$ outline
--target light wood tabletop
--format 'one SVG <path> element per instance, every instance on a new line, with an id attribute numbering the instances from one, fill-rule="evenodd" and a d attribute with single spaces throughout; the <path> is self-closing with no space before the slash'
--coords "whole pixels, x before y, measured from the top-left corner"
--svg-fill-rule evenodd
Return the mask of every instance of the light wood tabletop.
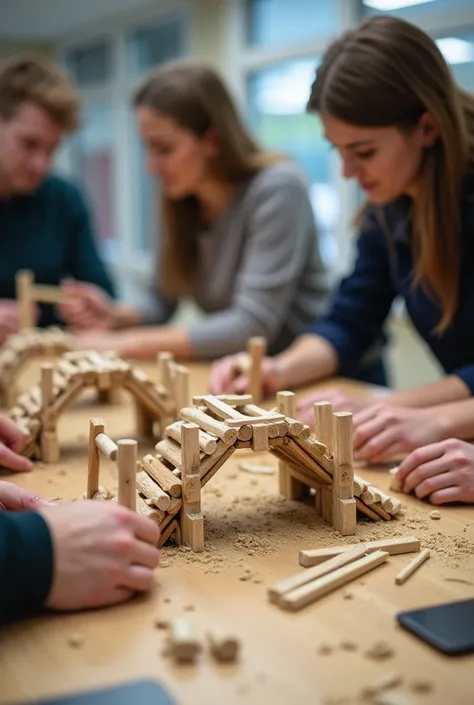
<path id="1" fill-rule="evenodd" d="M 358 521 L 357 536 L 343 539 L 318 517 L 311 502 L 291 502 L 279 496 L 277 473 L 255 476 L 238 468 L 243 459 L 277 468 L 277 460 L 268 454 L 241 450 L 233 455 L 203 490 L 205 551 L 195 555 L 189 549 L 164 546 L 153 593 L 117 607 L 77 614 L 45 615 L 3 628 L 0 637 L 0 703 L 14 703 L 148 677 L 159 679 L 179 705 L 215 704 L 278 705 L 355 705 L 374 702 L 363 695 L 364 689 L 387 675 L 400 676 L 395 691 L 406 696 L 405 705 L 472 705 L 474 701 L 474 656 L 450 657 L 442 655 L 396 625 L 397 611 L 471 597 L 474 593 L 474 506 L 440 507 L 441 520 L 430 519 L 431 505 L 398 494 L 406 507 L 402 516 L 389 522 Z M 423 548 L 431 548 L 431 557 L 404 585 L 395 585 L 395 576 L 416 554 L 392 555 L 383 565 L 296 613 L 285 612 L 267 600 L 267 588 L 304 569 L 298 566 L 298 550 L 396 536 L 418 536 Z M 80 497 L 86 488 L 88 423 L 91 416 L 102 417 L 113 440 L 135 436 L 133 408 L 124 394 L 124 402 L 117 406 L 102 406 L 93 398 L 83 399 L 60 419 L 61 461 L 55 465 L 39 464 L 30 474 L 4 474 L 2 478 L 12 480 L 47 497 L 68 500 Z M 157 627 L 157 620 L 166 621 L 178 616 L 187 618 L 204 645 L 207 627 L 218 626 L 237 635 L 242 643 L 239 662 L 230 666 L 215 663 L 206 646 L 194 666 L 175 666 L 166 653 L 166 630 Z M 191 393 L 207 392 L 208 365 L 191 364 Z M 382 490 L 389 489 L 387 468 L 361 469 L 357 472 Z M 331 381 L 320 388 L 336 385 L 357 397 L 374 393 L 369 387 L 348 381 Z M 103 460 L 100 482 L 113 489 L 117 487 L 114 464 Z M 22 387 L 39 380 L 36 362 L 23 373 Z M 155 378 L 158 372 L 152 363 L 138 363 Z M 138 457 L 152 449 L 141 442 Z M 72 644 L 77 634 L 81 645 Z"/>

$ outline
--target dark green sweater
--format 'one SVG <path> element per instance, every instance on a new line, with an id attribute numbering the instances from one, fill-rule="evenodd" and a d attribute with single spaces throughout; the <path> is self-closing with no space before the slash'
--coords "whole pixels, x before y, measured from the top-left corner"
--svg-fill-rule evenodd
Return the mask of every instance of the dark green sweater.
<path id="1" fill-rule="evenodd" d="M 16 512 L 0 511 L 0 624 L 34 614 L 41 608 L 49 593 L 53 576 L 53 549 L 50 533 L 46 523 L 40 514 L 32 512 Z"/>
<path id="2" fill-rule="evenodd" d="M 79 189 L 69 182 L 56 176 L 49 176 L 33 193 L 5 198 L 0 197 L 0 298 L 15 299 L 15 273 L 21 269 L 29 269 L 34 272 L 35 282 L 57 286 L 63 278 L 70 277 L 95 284 L 114 296 L 113 284 L 99 256 L 91 225 L 90 215 Z M 40 326 L 48 326 L 59 322 L 51 305 L 41 305 Z"/>

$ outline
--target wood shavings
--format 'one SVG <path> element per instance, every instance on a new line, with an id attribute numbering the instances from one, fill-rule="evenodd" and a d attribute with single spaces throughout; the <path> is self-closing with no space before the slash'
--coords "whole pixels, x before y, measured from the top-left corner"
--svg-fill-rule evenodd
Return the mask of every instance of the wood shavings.
<path id="1" fill-rule="evenodd" d="M 411 682 L 410 687 L 413 692 L 421 694 L 425 694 L 431 692 L 433 689 L 433 685 L 430 681 L 424 680 L 415 680 Z"/>
<path id="2" fill-rule="evenodd" d="M 357 644 L 356 643 L 349 640 L 343 640 L 340 644 L 340 648 L 346 651 L 352 652 L 357 650 L 358 648 Z"/>
<path id="3" fill-rule="evenodd" d="M 373 702 L 375 705 L 414 705 L 413 700 L 406 695 L 402 693 L 395 691 L 388 691 L 377 694 Z"/>
<path id="4" fill-rule="evenodd" d="M 74 633 L 69 636 L 68 640 L 68 644 L 73 648 L 81 648 L 83 645 L 85 640 L 83 635 L 79 633 Z"/>
<path id="5" fill-rule="evenodd" d="M 395 654 L 392 648 L 387 642 L 381 641 L 377 641 L 370 647 L 365 651 L 364 656 L 372 660 L 379 661 L 385 660 L 392 657 Z"/>
<path id="6" fill-rule="evenodd" d="M 154 627 L 157 629 L 161 630 L 165 630 L 169 629 L 170 625 L 170 624 L 169 620 L 159 617 L 155 619 L 154 623 Z"/>
<path id="7" fill-rule="evenodd" d="M 253 474 L 262 475 L 273 475 L 275 472 L 275 467 L 267 465 L 254 464 L 249 462 L 241 462 L 238 467 L 241 471 Z"/>
<path id="8" fill-rule="evenodd" d="M 362 697 L 372 697 L 382 692 L 396 688 L 402 684 L 402 677 L 400 673 L 394 672 L 393 673 L 384 674 L 384 675 L 362 689 Z"/>
<path id="9" fill-rule="evenodd" d="M 430 512 L 430 515 L 429 515 L 432 520 L 440 520 L 441 518 L 441 514 L 439 510 L 434 510 Z"/>
<path id="10" fill-rule="evenodd" d="M 319 646 L 317 651 L 319 655 L 328 655 L 332 653 L 333 651 L 333 647 L 329 644 L 325 643 Z"/>

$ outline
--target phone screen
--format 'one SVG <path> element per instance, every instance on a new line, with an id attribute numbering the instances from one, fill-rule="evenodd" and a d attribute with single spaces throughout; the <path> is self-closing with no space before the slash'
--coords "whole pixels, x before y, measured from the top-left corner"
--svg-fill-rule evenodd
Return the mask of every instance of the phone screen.
<path id="1" fill-rule="evenodd" d="M 461 601 L 448 603 L 420 609 L 402 612 L 397 615 L 397 619 L 400 624 L 442 652 L 450 654 L 460 654 L 474 652 L 474 598 Z"/>
<path id="2" fill-rule="evenodd" d="M 70 694 L 60 697 L 38 701 L 37 700 L 23 705 L 176 705 L 160 684 L 154 681 L 148 680 L 143 680 L 97 690 Z"/>

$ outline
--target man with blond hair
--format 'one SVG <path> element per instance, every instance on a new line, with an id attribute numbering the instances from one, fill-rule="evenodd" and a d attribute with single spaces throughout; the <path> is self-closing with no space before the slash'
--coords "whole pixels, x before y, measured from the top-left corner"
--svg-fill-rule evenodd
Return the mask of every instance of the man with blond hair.
<path id="1" fill-rule="evenodd" d="M 78 93 L 65 72 L 45 56 L 36 53 L 10 59 L 0 63 L 0 222 L 1 244 L 0 269 L 0 346 L 7 336 L 18 329 L 18 308 L 15 300 L 15 273 L 21 269 L 31 269 L 37 282 L 58 286 L 62 279 L 70 278 L 94 283 L 109 294 L 114 295 L 113 285 L 99 256 L 92 229 L 90 216 L 83 197 L 77 187 L 65 179 L 51 173 L 54 155 L 63 140 L 79 127 L 80 102 Z M 56 313 L 50 306 L 40 306 L 35 313 L 38 325 L 43 326 L 57 322 Z"/>

